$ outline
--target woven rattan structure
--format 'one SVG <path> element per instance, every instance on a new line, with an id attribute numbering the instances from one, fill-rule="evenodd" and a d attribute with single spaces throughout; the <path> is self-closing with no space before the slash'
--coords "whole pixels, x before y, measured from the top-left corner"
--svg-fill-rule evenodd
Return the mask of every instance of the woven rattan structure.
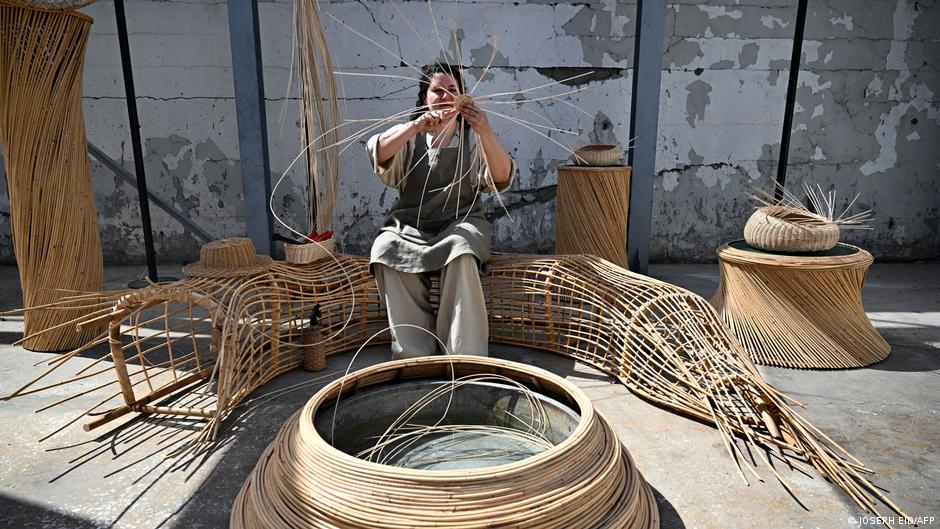
<path id="1" fill-rule="evenodd" d="M 835 246 L 839 240 L 840 230 L 838 225 L 810 215 L 798 209 L 786 206 L 775 205 L 758 208 L 747 221 L 744 230 L 745 241 L 752 247 L 774 252 L 813 252 L 829 250 Z"/>
<path id="2" fill-rule="evenodd" d="M 559 166 L 558 171 L 556 226 L 556 254 L 589 254 L 601 257 L 623 268 L 627 268 L 627 224 L 631 168 L 627 166 L 597 167 Z"/>
<path id="3" fill-rule="evenodd" d="M 873 327 L 863 308 L 861 293 L 867 271 L 873 260 L 871 254 L 854 246 L 840 243 L 833 251 L 807 255 L 774 254 L 749 248 L 742 240 L 720 246 L 717 252 L 720 264 L 720 285 L 711 302 L 753 360 L 760 364 L 799 368 L 838 369 L 866 366 L 888 357 L 891 348 Z"/>
<path id="4" fill-rule="evenodd" d="M 616 144 L 589 144 L 581 147 L 574 151 L 572 159 L 575 165 L 582 166 L 592 166 L 596 167 L 613 166 L 620 163 L 621 153 L 620 145 Z"/>
<path id="5" fill-rule="evenodd" d="M 805 458 L 818 472 L 843 489 L 863 509 L 877 512 L 877 500 L 900 514 L 901 510 L 868 481 L 863 466 L 790 408 L 785 397 L 766 383 L 707 301 L 683 289 L 642 276 L 590 256 L 538 256 L 504 255 L 494 257 L 492 273 L 483 282 L 488 308 L 491 341 L 547 349 L 598 367 L 644 398 L 675 411 L 715 425 L 735 458 L 742 455 L 732 436 L 738 435 L 748 444 L 762 447 L 751 452 L 765 459 L 765 448 Z M 290 266 L 279 263 L 261 274 L 242 278 L 195 278 L 134 293 L 87 294 L 62 302 L 84 302 L 100 310 L 85 325 L 106 321 L 111 330 L 97 342 L 110 341 L 109 364 L 96 364 L 101 370 L 114 369 L 115 378 L 105 399 L 92 409 L 92 428 L 129 413 L 154 410 L 209 418 L 204 429 L 191 439 L 194 444 L 217 438 L 221 424 L 241 400 L 273 377 L 302 365 L 304 353 L 311 346 L 322 347 L 326 356 L 358 347 L 388 324 L 365 258 L 338 255 L 307 266 Z M 159 400 L 201 379 L 212 378 L 218 391 L 201 409 L 145 408 L 162 405 Z M 320 312 L 320 343 L 306 344 L 301 341 L 314 312 Z M 44 383 L 46 374 L 6 398 L 51 388 L 67 383 Z M 145 357 L 147 366 L 161 365 L 168 380 L 154 383 L 146 367 L 134 366 Z M 55 360 L 49 372 L 55 372 L 83 348 Z M 173 326 L 173 332 L 153 332 L 162 325 Z M 179 366 L 180 357 L 193 362 L 195 367 Z M 146 322 L 150 332 L 142 332 L 140 322 Z M 74 381 L 86 376 L 81 372 L 70 378 Z"/>
<path id="6" fill-rule="evenodd" d="M 35 309 L 61 298 L 61 291 L 96 291 L 103 289 L 103 264 L 88 159 L 82 108 L 82 87 L 84 54 L 92 19 L 76 12 L 29 8 L 0 0 L 0 135 L 9 190 L 13 243 L 18 265 L 25 306 Z M 76 333 L 74 323 L 88 312 L 80 308 L 70 310 L 60 305 L 54 310 L 32 310 L 26 313 L 25 330 L 30 337 L 22 344 L 28 349 L 44 351 L 67 350 L 79 346 L 97 334 L 96 328 Z M 59 323 L 72 321 L 71 325 L 55 327 Z"/>
<path id="7" fill-rule="evenodd" d="M 396 361 L 365 368 L 325 387 L 288 421 L 260 459 L 235 500 L 230 528 L 347 528 L 376 529 L 437 527 L 451 528 L 520 527 L 542 529 L 658 528 L 658 511 L 653 495 L 605 418 L 595 410 L 585 394 L 566 380 L 536 368 L 502 360 L 461 356 L 449 356 Z M 469 373 L 491 373 L 516 379 L 565 396 L 580 409 L 580 423 L 566 440 L 542 453 L 513 463 L 483 468 L 448 470 L 422 470 L 396 467 L 365 461 L 334 448 L 314 427 L 314 418 L 320 409 L 329 409 L 339 393 L 402 380 L 435 376 L 459 378 Z"/>

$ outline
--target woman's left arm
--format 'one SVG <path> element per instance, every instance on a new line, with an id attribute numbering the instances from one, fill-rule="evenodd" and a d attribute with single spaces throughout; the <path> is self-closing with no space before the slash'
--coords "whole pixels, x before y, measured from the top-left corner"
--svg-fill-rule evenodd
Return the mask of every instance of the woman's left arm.
<path id="1" fill-rule="evenodd" d="M 506 152 L 489 123 L 486 112 L 473 104 L 467 104 L 460 107 L 460 113 L 478 136 L 482 147 L 484 160 L 494 184 L 499 188 L 510 181 L 513 166 L 512 160 Z"/>

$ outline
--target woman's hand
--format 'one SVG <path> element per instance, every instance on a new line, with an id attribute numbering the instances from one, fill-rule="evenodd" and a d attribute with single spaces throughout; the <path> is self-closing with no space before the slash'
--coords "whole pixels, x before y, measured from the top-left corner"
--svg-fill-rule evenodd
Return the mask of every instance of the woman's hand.
<path id="1" fill-rule="evenodd" d="M 491 132 L 492 130 L 488 121 L 487 112 L 481 109 L 471 102 L 461 105 L 458 109 L 460 113 L 473 130 L 479 135 L 483 135 Z"/>
<path id="2" fill-rule="evenodd" d="M 430 111 L 426 112 L 412 122 L 412 126 L 416 132 L 427 132 L 437 130 L 456 114 L 457 110 L 452 108 L 442 110 Z"/>

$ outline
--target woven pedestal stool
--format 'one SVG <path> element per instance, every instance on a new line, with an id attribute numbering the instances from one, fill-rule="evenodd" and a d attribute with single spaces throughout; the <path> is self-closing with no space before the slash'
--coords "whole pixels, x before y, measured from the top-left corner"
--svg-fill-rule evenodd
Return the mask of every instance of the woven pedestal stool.
<path id="1" fill-rule="evenodd" d="M 623 268 L 627 269 L 627 225 L 631 167 L 625 166 L 591 167 L 571 166 L 560 166 L 558 171 L 556 230 L 556 254 L 591 254 L 607 260 Z"/>
<path id="2" fill-rule="evenodd" d="M 795 368 L 834 369 L 861 367 L 881 361 L 888 356 L 891 348 L 872 326 L 862 306 L 861 291 L 867 271 L 873 260 L 871 254 L 861 248 L 841 243 L 829 251 L 806 254 L 777 254 L 752 248 L 743 240 L 722 245 L 717 251 L 720 267 L 720 284 L 711 302 L 755 363 Z"/>

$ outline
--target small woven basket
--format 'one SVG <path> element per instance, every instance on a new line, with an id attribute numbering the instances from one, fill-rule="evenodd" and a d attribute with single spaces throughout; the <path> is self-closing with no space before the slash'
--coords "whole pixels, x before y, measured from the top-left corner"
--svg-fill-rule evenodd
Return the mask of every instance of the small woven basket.
<path id="1" fill-rule="evenodd" d="M 744 229 L 745 240 L 751 247 L 774 252 L 814 252 L 830 250 L 838 243 L 840 231 L 837 224 L 819 219 L 797 209 L 784 206 L 768 206 L 757 209 L 748 220 Z"/>
<path id="2" fill-rule="evenodd" d="M 621 159 L 621 152 L 619 144 L 590 144 L 577 149 L 572 156 L 572 160 L 575 165 L 584 166 L 593 166 L 602 167 L 618 165 Z"/>
<path id="3" fill-rule="evenodd" d="M 317 243 L 299 244 L 284 243 L 286 262 L 293 264 L 308 264 L 330 256 L 335 251 L 335 239 L 331 238 Z"/>

